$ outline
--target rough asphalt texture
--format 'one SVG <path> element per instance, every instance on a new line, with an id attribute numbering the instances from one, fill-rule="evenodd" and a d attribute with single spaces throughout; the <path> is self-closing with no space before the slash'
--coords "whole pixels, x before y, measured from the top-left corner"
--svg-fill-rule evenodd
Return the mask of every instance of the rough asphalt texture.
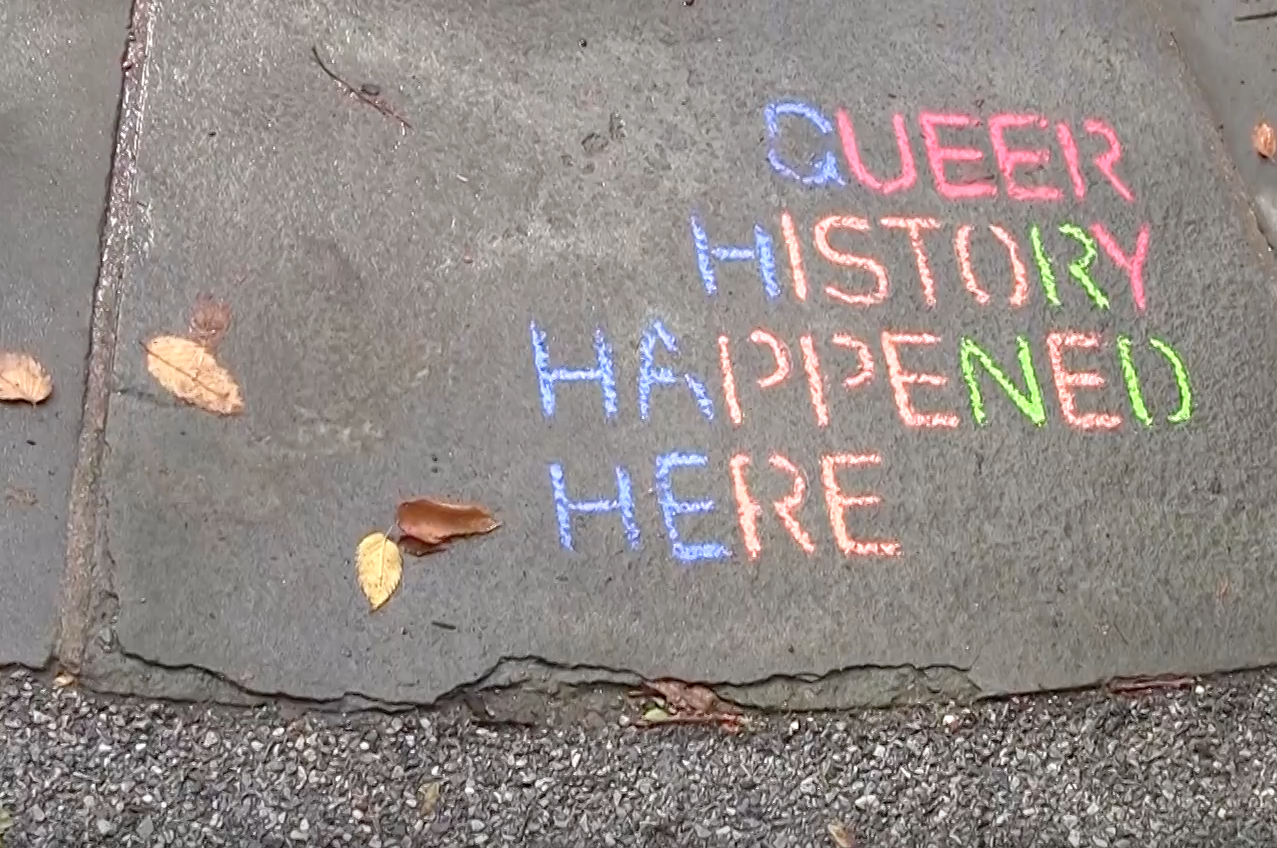
<path id="1" fill-rule="evenodd" d="M 864 713 L 759 719 L 754 729 L 737 737 L 698 728 L 639 730 L 610 717 L 564 729 L 479 726 L 459 712 L 283 716 L 275 709 L 245 711 L 124 702 L 45 686 L 21 671 L 0 687 L 0 803 L 14 818 L 8 846 L 365 846 L 387 848 L 418 846 L 758 846 L 768 848 L 835 845 L 825 830 L 830 821 L 843 822 L 862 848 L 995 845 L 1136 848 L 1271 845 L 1277 836 L 1277 674 L 1251 674 L 1182 690 L 1116 697 L 1100 693 L 985 703 L 968 709 L 936 706 Z M 429 784 L 438 780 L 441 791 L 433 814 L 422 810 Z"/>

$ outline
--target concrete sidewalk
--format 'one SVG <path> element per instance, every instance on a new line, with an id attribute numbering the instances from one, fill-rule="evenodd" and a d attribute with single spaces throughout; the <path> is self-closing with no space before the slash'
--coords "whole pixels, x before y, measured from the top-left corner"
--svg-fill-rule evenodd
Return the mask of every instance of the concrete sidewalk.
<path id="1" fill-rule="evenodd" d="M 9 279 L 62 279 L 68 341 L 43 336 L 61 390 L 51 406 L 1 410 L 10 454 L 58 420 L 64 434 L 31 469 L 62 468 L 37 495 L 44 508 L 5 504 L 7 568 L 0 660 L 40 665 L 49 655 L 65 559 L 61 657 L 89 686 L 150 696 L 430 702 L 462 686 L 669 677 L 712 682 L 741 703 L 825 706 L 1074 687 L 1116 677 L 1253 667 L 1277 660 L 1272 554 L 1277 468 L 1266 424 L 1274 406 L 1273 260 L 1254 216 L 1274 181 L 1238 140 L 1254 109 L 1222 75 L 1227 9 L 1081 2 L 1064 9 L 953 0 L 869 12 L 838 3 L 624 4 L 279 4 L 138 4 L 129 40 L 122 19 L 80 19 L 95 35 L 86 68 L 129 51 L 91 366 L 82 452 L 72 455 L 93 274 L 55 274 L 48 232 L 25 238 L 48 255 Z M 421 494 L 484 503 L 504 526 L 406 565 L 397 594 L 371 614 L 351 562 L 359 539 L 392 523 L 396 503 Z M 159 334 L 182 334 L 201 294 L 229 303 L 234 321 L 215 354 L 241 388 L 245 412 L 220 418 L 173 398 L 148 372 L 145 345 Z M 79 272 L 95 266 L 116 64 L 98 73 L 99 148 L 71 153 L 77 174 Z M 35 304 L 7 319 L 5 338 L 25 343 Z M 1253 48 L 1252 88 L 1275 82 Z M 6 223 L 18 244 L 30 219 Z"/>

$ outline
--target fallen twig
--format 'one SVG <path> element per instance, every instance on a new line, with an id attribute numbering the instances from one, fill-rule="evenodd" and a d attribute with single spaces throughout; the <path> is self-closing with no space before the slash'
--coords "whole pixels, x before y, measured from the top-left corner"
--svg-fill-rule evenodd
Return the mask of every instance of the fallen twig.
<path id="1" fill-rule="evenodd" d="M 1235 17 L 1234 20 L 1238 22 L 1244 22 L 1268 19 L 1277 18 L 1277 9 L 1271 11 L 1252 13 Z"/>
<path id="2" fill-rule="evenodd" d="M 1172 688 L 1183 688 L 1193 684 L 1193 678 L 1187 677 L 1145 677 L 1138 678 L 1113 679 L 1108 682 L 1107 687 L 1111 692 L 1125 693 Z"/>
<path id="3" fill-rule="evenodd" d="M 410 129 L 412 124 L 405 118 L 383 101 L 380 95 L 371 95 L 352 85 L 335 72 L 324 60 L 321 56 L 317 46 L 312 46 L 312 53 L 315 60 L 325 74 L 344 88 L 351 95 L 362 102 L 372 107 L 387 117 L 398 121 L 405 130 Z"/>
<path id="4" fill-rule="evenodd" d="M 725 713 L 712 713 L 710 714 L 671 714 L 659 720 L 651 721 L 641 718 L 634 721 L 633 726 L 640 728 L 651 728 L 671 724 L 716 724 L 729 732 L 737 732 L 746 722 L 745 717 L 737 714 Z"/>

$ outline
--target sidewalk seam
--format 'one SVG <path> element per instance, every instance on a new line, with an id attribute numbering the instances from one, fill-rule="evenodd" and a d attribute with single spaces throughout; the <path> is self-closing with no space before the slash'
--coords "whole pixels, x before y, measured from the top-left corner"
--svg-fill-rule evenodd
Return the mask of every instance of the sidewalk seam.
<path id="1" fill-rule="evenodd" d="M 94 291 L 81 425 L 70 489 L 67 532 L 67 552 L 61 597 L 62 603 L 55 655 L 60 667 L 78 674 L 83 660 L 89 630 L 93 590 L 93 571 L 97 548 L 100 502 L 98 491 L 113 370 L 121 290 L 128 261 L 133 219 L 136 168 L 145 110 L 147 73 L 154 21 L 153 0 L 134 0 L 122 63 L 121 96 L 102 232 L 99 271 Z"/>

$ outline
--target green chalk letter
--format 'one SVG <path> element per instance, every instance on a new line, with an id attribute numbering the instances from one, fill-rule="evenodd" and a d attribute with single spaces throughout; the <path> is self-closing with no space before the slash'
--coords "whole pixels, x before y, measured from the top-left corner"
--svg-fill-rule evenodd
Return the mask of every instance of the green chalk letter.
<path id="1" fill-rule="evenodd" d="M 1061 307 L 1050 257 L 1046 253 L 1043 245 L 1040 228 L 1036 225 L 1031 225 L 1029 234 L 1038 271 L 1047 300 L 1053 307 Z"/>
<path id="2" fill-rule="evenodd" d="M 1191 418 L 1192 408 L 1192 398 L 1187 369 L 1181 357 L 1168 343 L 1156 338 L 1150 338 L 1149 342 L 1152 347 L 1164 355 L 1172 366 L 1180 397 L 1180 405 L 1176 412 L 1170 415 L 1167 420 L 1172 423 L 1181 423 L 1186 422 Z"/>
<path id="3" fill-rule="evenodd" d="M 984 425 L 987 419 L 976 371 L 976 362 L 980 364 L 1024 415 L 1039 427 L 1045 423 L 1046 417 L 1042 395 L 1033 365 L 1029 342 L 1021 335 L 1017 340 L 1019 362 L 1027 391 L 1022 392 L 988 353 L 969 337 L 962 337 L 960 348 L 961 367 L 969 391 L 972 413 L 977 425 Z"/>
<path id="4" fill-rule="evenodd" d="M 1153 420 L 1147 409 L 1135 367 L 1132 351 L 1132 340 L 1127 336 L 1122 335 L 1118 337 L 1117 343 L 1120 363 L 1124 380 L 1134 415 L 1140 421 L 1147 427 L 1152 425 Z"/>
<path id="5" fill-rule="evenodd" d="M 1109 304 L 1108 298 L 1089 276 L 1089 268 L 1098 255 L 1096 243 L 1087 232 L 1072 223 L 1066 223 L 1059 228 L 1061 233 L 1074 239 L 1084 248 L 1084 255 L 1070 263 L 1068 267 L 1069 273 L 1085 291 L 1096 306 L 1107 311 Z"/>

